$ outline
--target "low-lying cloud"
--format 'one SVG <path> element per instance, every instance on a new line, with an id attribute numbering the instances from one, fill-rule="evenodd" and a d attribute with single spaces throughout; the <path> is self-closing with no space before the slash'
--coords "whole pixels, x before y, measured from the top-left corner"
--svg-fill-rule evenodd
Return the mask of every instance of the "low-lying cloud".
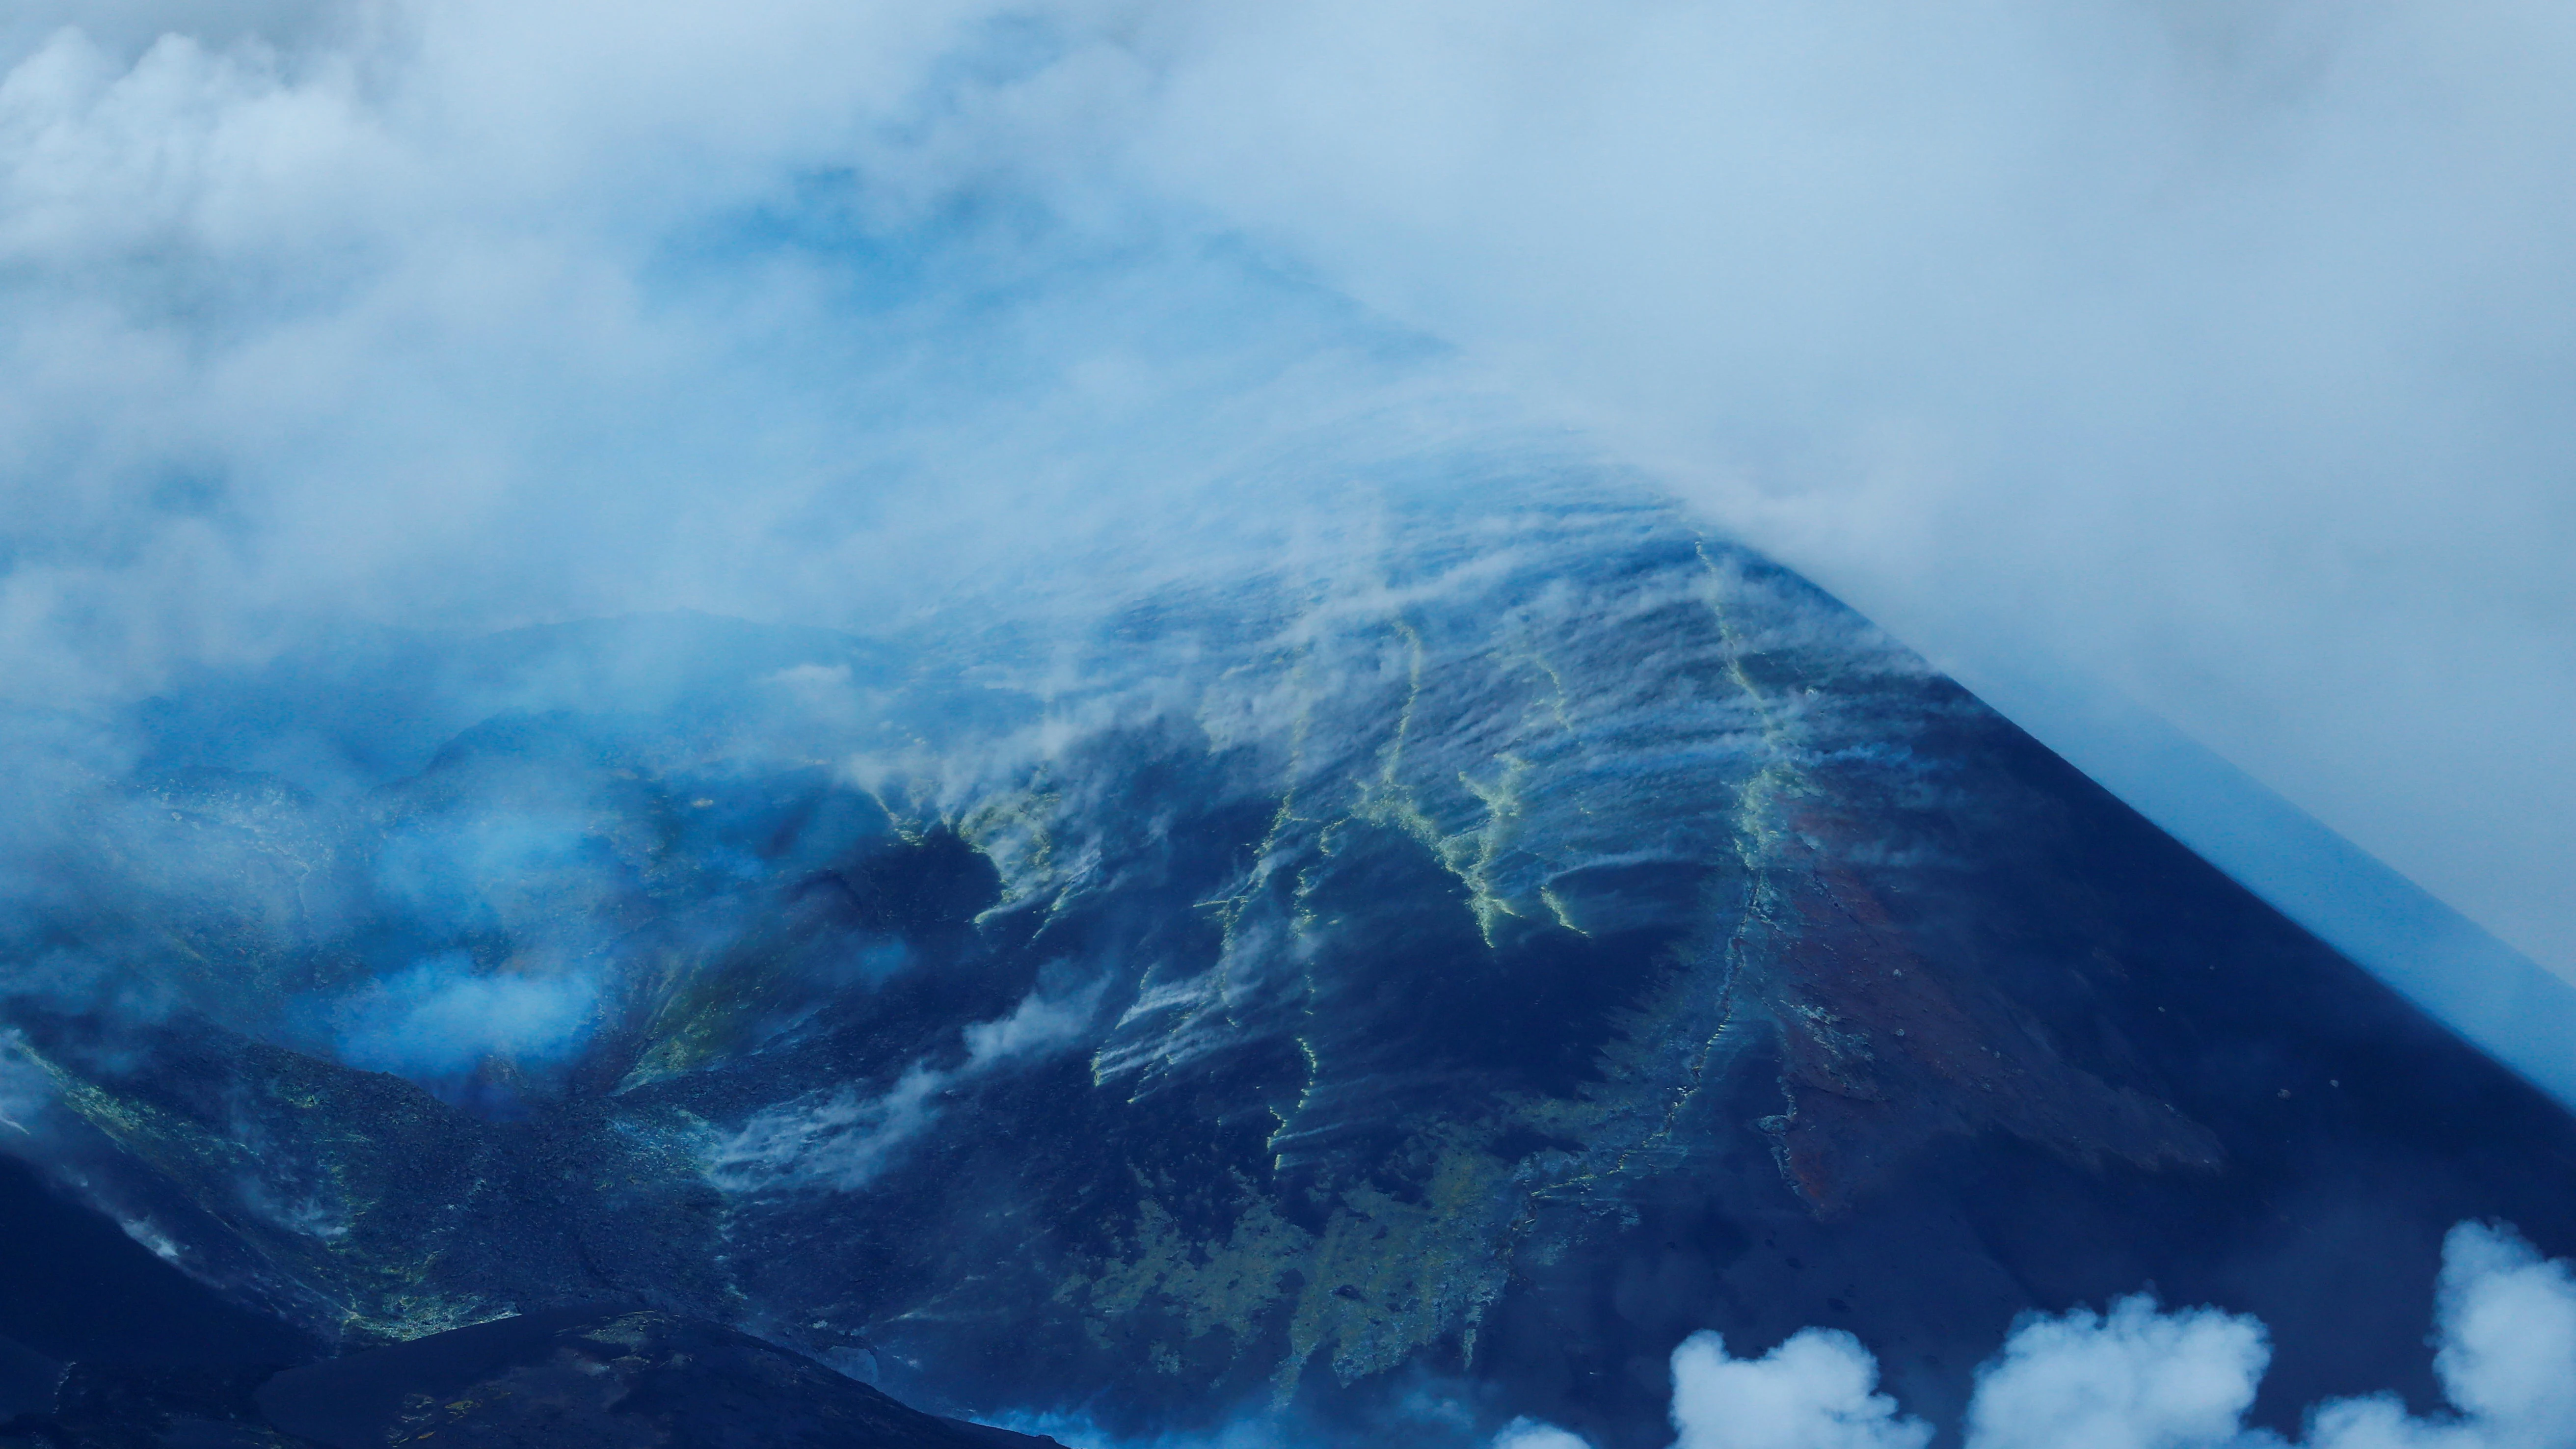
<path id="1" fill-rule="evenodd" d="M 2205 1307 L 2166 1311 L 2143 1293 L 2117 1302 L 2105 1313 L 2086 1309 L 2025 1319 L 1980 1371 L 1960 1439 L 1967 1449 L 2286 1449 L 2281 1437 L 2243 1424 L 2271 1355 L 2264 1327 L 2254 1318 Z M 2450 1232 L 2437 1291 L 2434 1362 L 2450 1411 L 2419 1418 L 2393 1393 L 2313 1406 L 2296 1444 L 2303 1449 L 2563 1449 L 2576 1443 L 2576 1272 L 2566 1260 L 2545 1260 L 2509 1228 L 2466 1222 Z M 1879 1390 L 1876 1359 L 1849 1333 L 1810 1327 L 1757 1358 L 1734 1358 L 1716 1333 L 1695 1334 L 1672 1354 L 1674 1449 L 1925 1449 L 1936 1431 Z M 1491 1449 L 1574 1449 L 1586 1441 L 1568 1431 L 1522 1419 L 1505 1428 Z"/>
<path id="2" fill-rule="evenodd" d="M 1538 402 L 1600 431 L 1740 531 L 1982 687 L 2077 671 L 2127 691 L 2563 973 L 2576 972 L 2576 906 L 2557 884 L 2576 855 L 2576 587 L 2562 561 L 2576 541 L 2575 443 L 2559 402 L 2576 382 L 2576 91 L 2576 18 L 2548 3 L 2094 0 L 1927 9 L 1895 4 L 1332 4 L 1168 12 L 1161 119 L 1137 144 L 1147 165 L 1386 314 L 1460 344 Z"/>
<path id="3" fill-rule="evenodd" d="M 538 975 L 512 971 L 482 972 L 461 952 L 422 962 L 369 985 L 355 1000 L 343 1006 L 337 1055 L 353 1066 L 436 1082 L 470 1074 L 489 1060 L 541 1064 L 563 1058 L 579 1045 L 595 1022 L 599 984 L 586 974 Z"/>

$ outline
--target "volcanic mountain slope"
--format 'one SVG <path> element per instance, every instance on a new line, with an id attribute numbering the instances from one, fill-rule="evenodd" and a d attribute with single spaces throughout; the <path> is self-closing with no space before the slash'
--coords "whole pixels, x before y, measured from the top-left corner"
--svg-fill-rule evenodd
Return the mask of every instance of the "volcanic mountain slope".
<path id="1" fill-rule="evenodd" d="M 1277 1412 L 1327 1440 L 1451 1405 L 1409 1429 L 1432 1441 L 1531 1412 L 1619 1445 L 1661 1443 L 1670 1348 L 1705 1326 L 1748 1350 L 1812 1322 L 1859 1332 L 1910 1406 L 1943 1417 L 2015 1315 L 2139 1289 L 2261 1313 L 2278 1339 L 2262 1413 L 2391 1384 L 2429 1396 L 2424 1309 L 2443 1231 L 2463 1217 L 2509 1218 L 2550 1254 L 2576 1252 L 2576 1122 L 2209 868 L 1847 610 L 1780 570 L 1647 508 L 1539 505 L 1396 527 L 1368 570 L 1163 591 L 1077 636 L 991 630 L 873 641 L 685 617 L 555 629 L 446 646 L 397 643 L 174 693 L 134 723 L 145 744 L 21 790 L 45 869 L 11 914 L 29 970 L 8 1008 L 52 1154 L 195 1272 L 307 1330 L 367 1344 L 613 1292 L 745 1328 L 947 1409 L 1077 1411 L 1122 1430 Z"/>
<path id="2" fill-rule="evenodd" d="M 920 1413 L 799 1355 L 728 1329 L 622 1305 L 590 1305 L 506 1318 L 298 1367 L 71 1364 L 51 1409 L 0 1423 L 0 1444 L 47 1449 L 365 1449 L 469 1443 L 487 1449 L 663 1449 L 667 1446 L 756 1446 L 760 1449 L 1062 1449 L 1054 1440 Z"/>

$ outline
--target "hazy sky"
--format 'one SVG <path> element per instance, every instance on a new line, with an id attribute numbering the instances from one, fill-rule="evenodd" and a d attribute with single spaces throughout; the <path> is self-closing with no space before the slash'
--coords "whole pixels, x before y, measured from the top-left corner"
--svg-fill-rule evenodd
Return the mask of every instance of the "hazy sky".
<path id="1" fill-rule="evenodd" d="M 2576 973 L 2576 426 L 2576 11 L 2535 3 L 1730 3 L 918 3 L 36 3 L 0 22 L 0 667 L 21 700 L 130 694 L 190 660 L 252 657 L 347 616 L 478 624 L 672 605 L 862 626 L 945 588 L 1070 588 L 1094 548 L 1200 559 L 1288 530 L 1294 509 L 1242 481 L 1316 430 L 1468 426 L 1441 398 L 1479 389 L 1580 428 L 1973 681 L 2064 662 L 2129 693 L 2549 965 Z"/>

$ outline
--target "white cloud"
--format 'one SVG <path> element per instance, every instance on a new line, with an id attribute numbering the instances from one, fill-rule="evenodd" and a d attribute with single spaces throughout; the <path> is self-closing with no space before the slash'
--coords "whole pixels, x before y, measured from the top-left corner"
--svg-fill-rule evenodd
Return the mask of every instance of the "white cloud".
<path id="1" fill-rule="evenodd" d="M 2428 1422 L 2410 1417 L 2393 1395 L 2328 1404 L 2316 1413 L 2307 1442 L 2310 1449 L 2568 1449 L 2576 1444 L 2576 1275 L 2565 1260 L 2545 1260 L 2510 1230 L 2468 1222 L 2454 1229 L 2447 1240 L 2437 1307 L 2436 1373 L 2459 1417 Z"/>
<path id="2" fill-rule="evenodd" d="M 1076 1038 L 1093 1016 L 1100 994 L 1096 987 L 1092 991 L 1061 1000 L 1050 1000 L 1035 992 L 1024 998 L 1009 1015 L 996 1020 L 969 1024 L 961 1033 L 969 1054 L 966 1071 L 979 1070 L 1012 1057 L 1066 1043 Z"/>
<path id="3" fill-rule="evenodd" d="M 25 698 L 118 696 L 193 660 L 252 657 L 346 617 L 481 624 L 669 605 L 836 624 L 867 623 L 962 587 L 1064 599 L 1116 581 L 1099 556 L 1219 570 L 1338 476 L 1205 491 L 1296 426 L 1351 427 L 1390 376 L 1386 332 L 1274 278 L 1295 271 L 1450 344 L 1547 416 L 1576 418 L 1974 680 L 2071 660 L 2130 691 L 2545 961 L 2576 964 L 2576 907 L 2556 885 L 2576 845 L 2576 598 L 2562 564 L 2576 538 L 2559 401 L 2576 378 L 2576 205 L 2557 181 L 2576 154 L 2575 29 L 2561 6 L 2012 0 L 1937 20 L 1905 5 L 1304 3 L 1264 7 L 1087 0 L 625 6 L 611 22 L 569 3 L 46 3 L 0 23 L 0 546 L 0 679 Z M 1245 236 L 1286 266 L 1242 265 Z"/>
<path id="4" fill-rule="evenodd" d="M 2278 1437 L 2243 1426 L 2270 1353 L 2258 1321 L 2205 1307 L 2161 1312 L 2151 1297 L 2121 1299 L 2107 1314 L 2082 1309 L 2023 1321 L 1980 1372 L 1963 1428 L 1966 1449 L 2290 1449 Z M 2455 1414 L 2428 1420 L 2412 1417 L 2394 1395 L 2321 1404 L 2310 1413 L 2303 1449 L 2569 1449 L 2576 1444 L 2576 1272 L 2566 1260 L 2546 1260 L 2508 1228 L 2464 1222 L 2447 1237 L 2437 1303 L 2435 1368 Z M 1875 1358 L 1847 1333 L 1809 1328 L 1758 1359 L 1731 1359 L 1716 1333 L 1698 1333 L 1675 1350 L 1672 1361 L 1675 1449 L 1923 1449 L 1933 1431 L 1878 1392 Z M 1492 1442 L 1493 1449 L 1573 1449 L 1582 1439 L 1552 1426 L 1517 1419 Z"/>
<path id="5" fill-rule="evenodd" d="M 1101 537 L 1109 521 L 1147 516 L 1098 479 L 1112 469 L 1145 495 L 1172 481 L 1160 458 L 1217 459 L 1204 425 L 1138 426 L 1139 413 L 1168 408 L 1169 353 L 1186 353 L 1201 387 L 1235 388 L 1195 311 L 1271 307 L 1223 265 L 1085 262 L 1053 228 L 1034 241 L 942 209 L 1023 163 L 1054 175 L 1048 95 L 1121 84 L 1076 43 L 997 27 L 998 4 L 840 6 L 773 0 L 729 8 L 628 6 L 609 24 L 577 5 L 405 4 L 324 6 L 285 36 L 139 37 L 147 17 L 127 6 L 116 44 L 69 29 L 29 42 L 0 79 L 0 493 L 0 647 L 12 697 L 59 702 L 124 697 L 191 663 L 253 657 L 353 618 L 475 627 L 570 615 L 685 606 L 848 626 Z M 997 308 L 994 292 L 1034 273 L 1049 283 Z M 1218 353 L 1280 349 L 1229 329 Z M 1109 435 L 1167 439 L 1105 459 Z"/>
<path id="6" fill-rule="evenodd" d="M 1240 263 L 1238 239 L 1444 342 L 1548 416 L 1578 419 L 1977 684 L 2081 667 L 2132 693 L 2544 961 L 2576 970 L 2576 907 L 2556 884 L 2576 845 L 2576 600 L 2561 564 L 2576 536 L 2557 401 L 2576 380 L 2576 207 L 2555 180 L 2576 155 L 2576 110 L 2559 84 L 2576 32 L 2556 6 L 2013 0 L 1938 21 L 1882 0 L 1813 7 L 1309 2 L 1261 8 L 1122 0 L 625 7 L 611 24 L 571 4 L 118 1 L 21 6 L 0 29 L 0 546 L 0 691 L 51 701 L 131 694 L 194 660 L 254 657 L 350 617 L 476 625 L 670 606 L 860 626 L 963 589 L 1064 601 L 1117 588 L 1120 567 L 1210 568 L 1270 546 L 1325 479 L 1206 491 L 1297 424 L 1347 428 L 1389 379 L 1379 329 Z"/>
<path id="7" fill-rule="evenodd" d="M 2559 405 L 2576 378 L 2576 201 L 2560 181 L 2576 158 L 2576 19 L 2550 3 L 2022 1 L 1937 10 L 1873 0 L 1818 5 L 1318 2 L 1254 8 L 1177 6 L 1155 38 L 1168 69 L 1159 121 L 1136 142 L 1142 164 L 1384 311 L 1461 344 L 1543 403 L 1602 429 L 1737 528 L 1974 680 L 2074 664 L 2135 695 L 2542 959 L 2576 971 L 2576 903 L 2554 884 L 2576 852 L 2576 586 L 2562 563 L 2576 543 L 2575 451 Z"/>
<path id="8" fill-rule="evenodd" d="M 2119 1300 L 2107 1315 L 2082 1310 L 2026 1323 L 2014 1330 L 1999 1358 L 1982 1368 L 1968 1418 L 1968 1439 L 1978 1449 L 2052 1449 L 2079 1444 L 2098 1449 L 2212 1449 L 2235 1442 L 2270 1353 L 2259 1322 L 2206 1308 L 2160 1313 L 2152 1297 L 2138 1295 Z"/>
<path id="9" fill-rule="evenodd" d="M 1564 1429 L 1525 1417 L 1512 1420 L 1490 1441 L 1492 1449 L 1589 1449 L 1588 1441 Z"/>
<path id="10" fill-rule="evenodd" d="M 1921 1421 L 1899 1416 L 1895 1400 L 1877 1392 L 1877 1366 L 1871 1355 L 1847 1332 L 1809 1328 L 1791 1337 L 1758 1360 L 1729 1358 L 1719 1334 L 1697 1333 L 1673 1351 L 1673 1420 L 1679 1435 L 1675 1449 L 1924 1449 L 1933 1430 Z"/>

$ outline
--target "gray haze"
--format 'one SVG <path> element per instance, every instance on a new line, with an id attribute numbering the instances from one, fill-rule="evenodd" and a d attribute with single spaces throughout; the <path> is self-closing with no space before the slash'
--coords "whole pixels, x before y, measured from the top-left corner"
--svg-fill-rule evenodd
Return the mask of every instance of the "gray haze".
<path id="1" fill-rule="evenodd" d="M 2576 971 L 2576 570 L 2570 427 L 2576 18 L 2540 3 L 1895 5 L 991 3 L 648 5 L 169 3 L 22 5 L 0 28 L 1 665 L 18 700 L 126 697 L 196 663 L 251 659 L 354 618 L 480 626 L 669 605 L 858 627 L 948 596 L 1081 598 L 1140 564 L 1186 569 L 1285 547 L 1380 486 L 1369 461 L 1509 415 L 1578 425 L 2015 708 L 2014 678 L 2074 672 L 2134 697 L 2547 964 Z M 2031 722 L 2081 762 L 2088 743 L 2073 715 Z"/>

